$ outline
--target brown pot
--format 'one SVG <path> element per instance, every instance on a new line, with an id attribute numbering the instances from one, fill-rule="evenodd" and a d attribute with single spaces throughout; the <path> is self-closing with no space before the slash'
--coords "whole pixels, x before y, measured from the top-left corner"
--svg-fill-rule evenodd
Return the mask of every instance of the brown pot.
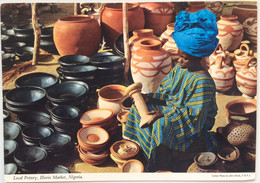
<path id="1" fill-rule="evenodd" d="M 174 31 L 174 27 L 175 23 L 171 23 L 167 25 L 167 29 L 160 35 L 160 39 L 163 45 L 171 38 L 173 37 L 171 36 Z"/>
<path id="2" fill-rule="evenodd" d="M 122 3 L 106 3 L 100 12 L 100 20 L 101 24 L 102 32 L 104 35 L 105 40 L 108 46 L 113 47 L 114 42 L 117 37 L 123 33 L 123 14 Z M 128 3 L 128 24 L 129 32 L 135 30 L 142 29 L 144 28 L 145 20 L 144 13 L 141 7 L 136 3 Z"/>
<path id="3" fill-rule="evenodd" d="M 121 140 L 116 142 L 110 147 L 110 151 L 113 156 L 117 158 L 122 160 L 126 160 L 130 159 L 134 157 L 139 153 L 140 149 L 140 147 L 135 143 L 128 140 Z"/>
<path id="4" fill-rule="evenodd" d="M 206 8 L 216 15 L 216 18 L 219 19 L 222 14 L 224 6 L 224 3 L 223 3 L 219 1 L 214 1 L 216 2 L 206 2 Z"/>
<path id="5" fill-rule="evenodd" d="M 222 57 L 225 64 L 231 66 L 232 62 L 232 57 L 231 57 L 229 52 L 223 49 L 222 45 L 220 44 L 218 44 L 216 48 L 212 54 L 211 54 L 209 58 L 209 62 L 207 66 L 209 67 L 209 65 L 211 65 L 215 63 L 217 61 L 218 57 Z"/>
<path id="6" fill-rule="evenodd" d="M 241 44 L 240 48 L 234 51 L 234 57 L 235 57 L 233 62 L 234 68 L 235 66 L 236 71 L 239 71 L 242 67 L 246 65 L 246 64 L 250 59 L 254 58 L 254 55 L 252 50 L 250 50 L 249 46 L 246 44 Z"/>
<path id="7" fill-rule="evenodd" d="M 101 32 L 100 27 L 97 21 L 94 17 L 90 16 L 82 15 L 72 15 L 61 18 L 55 23 L 53 33 L 54 42 L 56 47 L 58 51 L 61 56 L 66 55 L 81 55 L 90 56 L 94 54 L 98 51 L 101 40 Z"/>
<path id="8" fill-rule="evenodd" d="M 144 167 L 142 163 L 143 162 L 139 162 L 141 161 L 134 159 L 130 159 L 132 160 L 129 160 L 122 165 L 121 172 L 126 173 L 140 173 L 144 172 Z"/>
<path id="9" fill-rule="evenodd" d="M 196 12 L 202 9 L 205 9 L 206 7 L 206 3 L 204 2 L 188 2 L 188 8 L 186 10 L 187 12 L 192 13 Z"/>
<path id="10" fill-rule="evenodd" d="M 235 6 L 232 10 L 232 14 L 238 16 L 238 21 L 242 24 L 247 18 L 252 17 L 257 17 L 257 6 L 255 5 L 247 5 L 243 4 L 245 5 L 239 5 Z"/>
<path id="11" fill-rule="evenodd" d="M 141 3 L 140 8 L 141 6 L 144 10 L 145 18 L 145 28 L 152 29 L 154 30 L 154 34 L 157 36 L 160 36 L 166 29 L 168 24 L 174 21 L 173 20 L 173 19 L 176 13 L 175 12 L 174 6 L 172 3 L 168 2 L 162 2 L 158 3 L 153 2 L 149 3 Z"/>

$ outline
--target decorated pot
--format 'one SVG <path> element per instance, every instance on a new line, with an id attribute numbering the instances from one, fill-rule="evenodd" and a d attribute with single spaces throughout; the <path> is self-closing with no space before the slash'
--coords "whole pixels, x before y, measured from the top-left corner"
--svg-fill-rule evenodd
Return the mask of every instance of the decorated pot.
<path id="1" fill-rule="evenodd" d="M 206 3 L 204 2 L 188 2 L 188 7 L 185 11 L 192 13 L 196 12 L 202 9 L 205 9 L 206 7 Z"/>
<path id="2" fill-rule="evenodd" d="M 156 40 L 148 38 L 140 40 L 141 48 L 134 52 L 131 59 L 131 71 L 132 77 L 135 83 L 137 82 L 141 82 L 143 86 L 142 89 L 142 93 L 148 93 L 155 92 L 159 86 L 160 83 L 165 76 L 171 71 L 172 65 L 170 56 L 165 50 L 161 48 L 161 42 L 157 40 Z"/>
<path id="3" fill-rule="evenodd" d="M 94 17 L 85 15 L 74 15 L 61 18 L 55 23 L 53 33 L 54 42 L 56 47 L 58 51 L 61 56 L 66 55 L 82 55 L 89 56 L 94 54 L 98 51 L 101 40 L 101 32 L 100 27 L 97 21 Z"/>
<path id="4" fill-rule="evenodd" d="M 256 96 L 257 88 L 257 61 L 255 57 L 254 57 L 249 60 L 248 61 L 246 65 L 244 66 L 237 72 L 236 77 L 237 86 L 240 92 L 244 94 L 242 95 L 245 97 L 252 97 L 252 98 Z"/>
<path id="5" fill-rule="evenodd" d="M 240 48 L 234 51 L 234 59 L 233 64 L 235 68 L 236 71 L 238 71 L 244 66 L 245 66 L 248 61 L 249 60 L 254 57 L 253 51 L 251 50 L 250 49 L 248 45 L 246 44 L 241 44 Z"/>
<path id="6" fill-rule="evenodd" d="M 217 19 L 219 19 L 222 14 L 223 8 L 224 8 L 224 4 L 221 2 L 219 1 L 215 1 L 217 2 L 206 2 L 206 9 L 210 10 L 211 12 L 215 14 Z"/>
<path id="7" fill-rule="evenodd" d="M 231 57 L 229 52 L 225 50 L 224 51 L 221 44 L 218 44 L 216 48 L 212 54 L 210 56 L 208 60 L 210 61 L 206 64 L 209 64 L 207 65 L 208 67 L 216 62 L 218 57 L 222 57 L 225 64 L 227 65 L 231 65 L 232 61 L 232 57 Z"/>
<path id="8" fill-rule="evenodd" d="M 241 5 L 236 5 L 232 10 L 232 14 L 238 16 L 238 21 L 242 24 L 247 18 L 252 17 L 257 17 L 257 6 L 255 5 L 251 5 L 239 4 Z"/>
<path id="9" fill-rule="evenodd" d="M 163 45 L 169 40 L 170 37 L 171 39 L 171 36 L 174 31 L 174 24 L 176 23 L 171 23 L 167 25 L 167 29 L 160 35 L 160 39 Z"/>
<path id="10" fill-rule="evenodd" d="M 254 50 L 256 50 L 257 44 L 257 18 L 255 17 L 250 17 L 248 18 L 243 22 L 243 26 L 245 31 L 245 38 L 249 40 L 251 45 L 252 45 Z"/>
<path id="11" fill-rule="evenodd" d="M 224 50 L 231 51 L 235 50 L 240 44 L 242 40 L 244 31 L 243 26 L 237 21 L 238 17 L 234 15 L 224 15 L 222 16 L 221 16 L 219 21 L 217 21 L 217 25 L 218 27 L 219 33 L 217 37 L 219 38 L 219 44 L 221 44 Z"/>
<path id="12" fill-rule="evenodd" d="M 235 71 L 233 67 L 226 64 L 225 65 L 224 59 L 225 58 L 220 56 L 216 62 L 215 63 L 215 64 L 210 65 L 209 72 L 215 83 L 217 92 L 224 93 L 231 89 L 233 86 L 235 75 Z"/>
<path id="13" fill-rule="evenodd" d="M 104 36 L 106 43 L 106 44 L 112 48 L 115 40 L 117 37 L 123 33 L 123 14 L 122 3 L 106 3 L 100 12 L 100 19 L 102 32 Z M 128 3 L 128 25 L 129 31 L 138 30 L 138 29 L 142 29 L 144 28 L 145 20 L 144 13 L 142 9 L 139 5 L 138 3 Z"/>
<path id="14" fill-rule="evenodd" d="M 154 30 L 154 34 L 157 36 L 160 36 L 166 29 L 167 24 L 173 22 L 173 19 L 175 15 L 175 11 L 174 6 L 172 3 L 168 2 L 151 2 L 149 3 L 141 3 L 140 7 L 141 6 L 144 10 L 145 18 L 145 28 L 152 29 Z"/>

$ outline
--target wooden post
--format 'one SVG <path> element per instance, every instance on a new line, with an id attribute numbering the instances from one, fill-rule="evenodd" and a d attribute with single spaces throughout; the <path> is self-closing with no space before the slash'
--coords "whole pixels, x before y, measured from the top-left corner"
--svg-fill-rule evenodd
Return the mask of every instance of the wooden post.
<path id="1" fill-rule="evenodd" d="M 32 24 L 34 31 L 34 50 L 32 62 L 32 65 L 36 65 L 37 64 L 37 60 L 39 55 L 39 49 L 41 33 L 41 30 L 38 23 L 37 9 L 38 11 L 37 3 L 31 3 L 32 9 Z"/>
<path id="2" fill-rule="evenodd" d="M 128 77 L 130 65 L 130 58 L 129 41 L 129 37 L 128 32 L 129 34 L 128 21 L 128 5 L 127 3 L 123 3 L 123 35 L 124 45 L 124 49 L 125 59 L 126 57 L 125 65 L 124 76 L 127 81 L 128 81 Z"/>
<path id="3" fill-rule="evenodd" d="M 76 15 L 80 14 L 80 4 L 78 3 L 74 3 L 74 15 Z"/>

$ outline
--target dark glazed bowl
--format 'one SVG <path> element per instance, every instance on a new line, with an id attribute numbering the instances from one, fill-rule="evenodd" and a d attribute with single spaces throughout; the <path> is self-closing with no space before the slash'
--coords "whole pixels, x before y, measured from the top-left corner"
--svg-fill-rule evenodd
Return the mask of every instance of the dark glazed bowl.
<path id="1" fill-rule="evenodd" d="M 41 147 L 48 151 L 54 151 L 58 149 L 62 149 L 67 146 L 69 146 L 71 142 L 71 138 L 70 136 L 66 134 L 61 134 L 62 133 L 58 134 L 54 134 L 48 137 L 41 139 L 40 142 L 39 141 Z"/>
<path id="2" fill-rule="evenodd" d="M 59 64 L 62 66 L 75 66 L 88 64 L 90 62 L 90 58 L 86 56 L 80 55 L 64 55 L 66 56 L 61 56 L 58 60 Z"/>
<path id="3" fill-rule="evenodd" d="M 19 135 L 21 131 L 21 128 L 17 123 L 13 122 L 5 122 L 4 125 L 4 139 L 7 140 L 15 140 Z"/>
<path id="4" fill-rule="evenodd" d="M 70 170 L 66 167 L 62 165 L 57 165 L 53 167 L 52 166 L 46 167 L 42 169 L 41 169 L 36 173 L 44 174 L 55 173 L 53 174 L 64 173 L 70 173 Z"/>
<path id="5" fill-rule="evenodd" d="M 18 78 L 15 82 L 15 85 L 18 89 L 18 87 L 29 86 L 34 86 L 39 87 L 45 89 L 47 89 L 58 83 L 58 77 L 52 74 L 41 72 L 34 72 L 36 73 L 32 73 L 24 75 Z"/>
<path id="6" fill-rule="evenodd" d="M 8 159 L 14 154 L 18 147 L 18 143 L 16 141 L 12 140 L 4 140 L 4 158 L 7 159 Z"/>
<path id="7" fill-rule="evenodd" d="M 32 47 L 26 46 L 24 47 L 18 48 L 16 52 L 16 54 L 19 58 L 21 61 L 27 61 L 32 59 L 33 57 L 34 48 Z"/>
<path id="8" fill-rule="evenodd" d="M 100 57 L 111 56 L 115 54 L 111 52 L 99 52 L 101 53 L 97 53 L 93 55 L 89 58 L 92 58 L 90 59 Z"/>
<path id="9" fill-rule="evenodd" d="M 59 106 L 53 107 L 50 112 L 52 116 L 56 118 L 56 119 L 60 119 L 71 120 L 75 119 L 79 117 L 80 111 L 77 107 L 70 105 L 61 105 Z"/>
<path id="10" fill-rule="evenodd" d="M 47 39 L 52 39 L 53 35 L 53 27 L 44 27 L 46 28 L 42 28 L 41 31 L 41 38 L 46 40 Z"/>
<path id="11" fill-rule="evenodd" d="M 14 163 L 7 163 L 9 164 L 5 164 L 4 167 L 4 174 L 16 174 L 18 169 L 16 164 Z"/>
<path id="12" fill-rule="evenodd" d="M 76 66 L 72 66 L 66 67 L 64 66 L 57 68 L 62 74 L 62 75 L 67 76 L 84 77 L 94 75 L 97 69 L 97 67 L 96 66 L 88 65 L 80 65 Z"/>
<path id="13" fill-rule="evenodd" d="M 32 34 L 22 34 L 18 33 L 20 34 L 15 34 L 15 41 L 18 42 L 25 42 L 27 44 L 32 46 L 34 42 L 34 35 Z"/>
<path id="14" fill-rule="evenodd" d="M 26 43 L 22 42 L 12 42 L 14 43 L 10 43 L 3 47 L 6 53 L 15 53 L 16 49 L 26 46 Z"/>
<path id="15" fill-rule="evenodd" d="M 110 55 L 108 56 L 104 56 L 91 58 L 91 64 L 96 66 L 99 67 L 111 67 L 117 65 L 121 65 L 122 67 L 122 65 L 125 61 L 125 57 L 114 55 Z"/>
<path id="16" fill-rule="evenodd" d="M 53 134 L 53 130 L 51 128 L 42 126 L 34 125 L 26 127 L 22 130 L 22 134 L 23 138 L 24 138 L 29 141 L 33 141 L 33 142 L 49 136 Z"/>
<path id="17" fill-rule="evenodd" d="M 32 24 L 23 24 L 25 25 L 21 25 L 13 27 L 14 33 L 15 31 L 15 34 L 19 33 L 26 34 L 32 34 L 33 36 L 34 32 Z M 39 25 L 40 29 L 42 26 L 40 23 Z"/>
<path id="18" fill-rule="evenodd" d="M 25 127 L 26 126 L 36 125 L 47 126 L 49 123 L 50 125 L 51 118 L 49 114 L 44 112 L 38 111 L 28 111 L 30 110 L 26 111 L 17 115 L 17 122 L 23 126 Z"/>
<path id="19" fill-rule="evenodd" d="M 113 46 L 113 51 L 117 54 L 121 56 L 124 56 L 124 45 L 123 38 L 123 34 L 119 35 L 115 40 Z M 132 37 L 133 35 L 133 31 L 130 31 L 129 33 L 129 37 Z"/>

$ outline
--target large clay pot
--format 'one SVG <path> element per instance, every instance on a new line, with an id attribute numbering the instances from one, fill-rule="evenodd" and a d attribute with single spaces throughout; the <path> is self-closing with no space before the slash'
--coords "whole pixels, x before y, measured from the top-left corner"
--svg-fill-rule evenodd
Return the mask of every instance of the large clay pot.
<path id="1" fill-rule="evenodd" d="M 257 6 L 255 5 L 244 5 L 246 4 L 242 5 L 243 4 L 235 6 L 232 10 L 232 14 L 238 16 L 238 21 L 242 24 L 247 18 L 252 17 L 257 17 Z"/>
<path id="2" fill-rule="evenodd" d="M 216 18 L 219 19 L 222 14 L 223 8 L 224 8 L 224 4 L 222 2 L 218 1 L 214 2 L 206 2 L 206 8 L 216 15 Z"/>
<path id="3" fill-rule="evenodd" d="M 157 36 L 160 36 L 166 29 L 167 24 L 173 22 L 173 19 L 175 15 L 175 11 L 174 6 L 172 3 L 168 2 L 151 2 L 149 3 L 141 3 L 140 7 L 141 6 L 144 10 L 145 16 L 145 28 L 152 29 L 154 30 L 154 34 Z"/>
<path id="4" fill-rule="evenodd" d="M 238 17 L 234 15 L 224 15 L 222 16 L 221 16 L 219 21 L 217 21 L 217 25 L 218 27 L 219 33 L 217 37 L 219 38 L 219 44 L 221 44 L 224 50 L 231 51 L 235 50 L 240 44 L 242 40 L 244 30 L 242 25 L 237 21 Z"/>
<path id="5" fill-rule="evenodd" d="M 235 75 L 235 68 L 234 70 L 233 66 L 230 66 L 224 63 L 224 57 L 218 57 L 218 61 L 216 61 L 216 63 L 211 65 L 209 71 L 209 72 L 215 83 L 217 92 L 224 93 L 231 89 L 233 87 Z"/>
<path id="6" fill-rule="evenodd" d="M 257 45 L 257 18 L 255 17 L 251 17 L 247 18 L 243 23 L 243 25 L 245 32 L 245 38 L 249 40 L 251 45 L 252 45 L 254 50 L 256 51 Z"/>
<path id="7" fill-rule="evenodd" d="M 206 3 L 204 2 L 188 2 L 188 8 L 184 11 L 190 12 L 188 13 L 193 13 L 198 11 L 202 9 L 205 9 L 206 7 Z"/>
<path id="8" fill-rule="evenodd" d="M 97 21 L 94 17 L 90 16 L 82 15 L 74 15 L 61 18 L 55 23 L 53 32 L 54 36 L 54 42 L 56 47 L 58 51 L 61 56 L 66 55 L 81 55 L 90 56 L 94 54 L 98 51 L 101 40 L 101 32 L 100 27 Z"/>
<path id="9" fill-rule="evenodd" d="M 225 64 L 227 65 L 231 65 L 232 63 L 232 56 L 231 58 L 230 53 L 222 48 L 221 44 L 218 44 L 216 48 L 212 54 L 210 56 L 208 60 L 210 61 L 207 63 L 206 63 L 208 68 L 217 61 L 218 57 L 222 57 Z"/>
<path id="10" fill-rule="evenodd" d="M 142 93 L 148 93 L 155 92 L 159 86 L 160 83 L 165 76 L 171 71 L 172 65 L 170 56 L 165 50 L 161 48 L 161 42 L 157 40 L 156 40 L 148 38 L 140 40 L 141 48 L 134 52 L 131 59 L 131 72 L 134 82 L 141 82 L 143 86 L 142 89 Z"/>
<path id="11" fill-rule="evenodd" d="M 102 31 L 103 34 L 107 45 L 111 47 L 112 49 L 115 40 L 117 37 L 123 33 L 123 14 L 122 3 L 106 3 L 100 12 L 100 19 Z M 129 31 L 138 30 L 138 29 L 142 29 L 144 28 L 145 20 L 144 13 L 141 7 L 136 3 L 128 3 L 128 25 Z"/>
<path id="12" fill-rule="evenodd" d="M 236 80 L 237 86 L 241 93 L 243 93 L 243 96 L 246 97 L 252 97 L 252 98 L 256 96 L 257 86 L 257 63 L 256 58 L 250 58 L 252 59 L 248 60 L 247 64 L 240 69 L 237 73 L 236 76 Z"/>
<path id="13" fill-rule="evenodd" d="M 177 45 L 172 37 L 169 37 L 168 41 L 164 44 L 162 48 L 168 52 L 170 54 L 172 62 L 172 66 L 173 68 L 176 64 L 179 58 L 178 49 Z"/>
<path id="14" fill-rule="evenodd" d="M 160 35 L 160 39 L 163 45 L 169 40 L 169 38 L 173 37 L 171 36 L 174 31 L 174 27 L 175 23 L 171 23 L 167 25 L 167 29 Z"/>
<path id="15" fill-rule="evenodd" d="M 245 66 L 248 61 L 249 60 L 254 57 L 253 51 L 251 50 L 250 49 L 248 45 L 246 44 L 241 44 L 240 49 L 235 50 L 234 53 L 234 59 L 233 64 L 236 70 L 237 71 L 238 71 L 244 66 Z"/>

